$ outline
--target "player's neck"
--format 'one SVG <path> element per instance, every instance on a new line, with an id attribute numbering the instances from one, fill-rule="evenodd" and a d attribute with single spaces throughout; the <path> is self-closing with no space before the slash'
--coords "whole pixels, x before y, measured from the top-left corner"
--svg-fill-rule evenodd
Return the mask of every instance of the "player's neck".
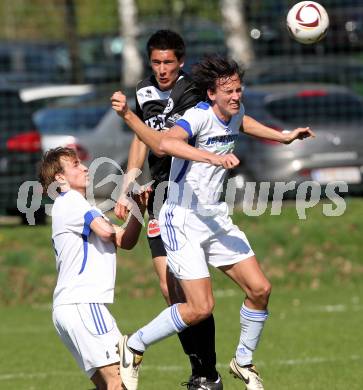
<path id="1" fill-rule="evenodd" d="M 61 185 L 60 188 L 61 193 L 65 193 L 69 191 L 69 190 L 73 190 L 79 192 L 84 198 L 86 195 L 86 188 L 73 188 L 68 185 Z"/>
<path id="2" fill-rule="evenodd" d="M 212 109 L 215 114 L 220 121 L 226 124 L 228 124 L 230 121 L 232 117 L 232 115 L 221 111 L 218 106 L 217 104 L 212 104 Z"/>

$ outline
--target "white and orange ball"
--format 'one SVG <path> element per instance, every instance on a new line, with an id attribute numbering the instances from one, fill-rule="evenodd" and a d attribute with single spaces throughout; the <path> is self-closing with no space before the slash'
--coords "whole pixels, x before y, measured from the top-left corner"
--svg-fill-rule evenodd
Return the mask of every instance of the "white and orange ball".
<path id="1" fill-rule="evenodd" d="M 327 32 L 329 25 L 329 17 L 324 7 L 319 3 L 311 1 L 302 1 L 293 6 L 288 13 L 287 18 L 287 26 L 291 36 L 297 41 L 303 44 L 312 44 L 318 42 L 324 38 Z"/>

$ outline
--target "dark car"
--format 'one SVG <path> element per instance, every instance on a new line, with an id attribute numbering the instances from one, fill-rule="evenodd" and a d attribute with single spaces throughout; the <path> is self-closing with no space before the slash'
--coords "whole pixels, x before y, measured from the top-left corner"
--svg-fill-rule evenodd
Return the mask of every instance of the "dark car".
<path id="1" fill-rule="evenodd" d="M 66 78 L 65 72 L 55 53 L 56 45 L 36 42 L 10 41 L 0 41 L 0 79 L 8 83 L 15 83 L 18 85 L 39 84 L 60 82 L 64 82 Z"/>
<path id="2" fill-rule="evenodd" d="M 21 215 L 24 223 L 26 221 L 25 214 L 20 213 L 17 203 L 19 188 L 24 181 L 36 181 L 41 155 L 41 137 L 32 120 L 32 113 L 30 107 L 20 99 L 18 88 L 6 87 L 4 86 L 0 88 L 0 152 L 0 213 L 7 215 Z M 45 215 L 44 208 L 41 207 L 35 214 L 35 223 L 41 223 L 45 222 Z"/>
<path id="3" fill-rule="evenodd" d="M 296 182 L 296 187 L 305 181 L 315 181 L 321 184 L 322 188 L 329 182 L 342 180 L 348 184 L 350 191 L 363 191 L 363 140 L 362 136 L 363 122 L 363 99 L 344 86 L 321 84 L 276 84 L 251 87 L 246 89 L 244 99 L 246 114 L 279 131 L 288 130 L 303 126 L 310 126 L 316 134 L 316 138 L 302 141 L 296 141 L 288 145 L 246 136 L 239 137 L 235 152 L 241 161 L 241 165 L 237 172 L 237 176 L 242 180 L 257 182 Z"/>
<path id="4" fill-rule="evenodd" d="M 352 57 L 332 55 L 320 56 L 313 56 L 295 57 L 287 56 L 276 58 L 260 59 L 251 65 L 246 74 L 246 84 L 251 85 L 271 84 L 292 83 L 318 83 L 339 84 L 347 86 L 357 90 L 363 86 L 363 61 Z"/>

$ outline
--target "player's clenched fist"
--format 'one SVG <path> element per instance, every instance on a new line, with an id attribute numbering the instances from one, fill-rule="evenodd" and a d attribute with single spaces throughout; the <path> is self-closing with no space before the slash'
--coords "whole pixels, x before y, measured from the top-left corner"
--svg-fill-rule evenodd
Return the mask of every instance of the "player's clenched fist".
<path id="1" fill-rule="evenodd" d="M 219 157 L 219 164 L 217 165 L 221 165 L 226 169 L 232 169 L 239 165 L 240 162 L 238 158 L 232 153 L 221 156 L 217 156 Z"/>
<path id="2" fill-rule="evenodd" d="M 120 91 L 116 91 L 112 96 L 110 100 L 111 100 L 112 104 L 112 108 L 116 111 L 118 115 L 122 117 L 126 114 L 128 110 L 127 100 L 126 96 Z"/>

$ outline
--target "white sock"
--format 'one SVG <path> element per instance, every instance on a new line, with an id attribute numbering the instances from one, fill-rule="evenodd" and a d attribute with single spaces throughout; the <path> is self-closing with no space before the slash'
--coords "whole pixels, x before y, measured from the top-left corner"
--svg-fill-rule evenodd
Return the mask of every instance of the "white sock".
<path id="1" fill-rule="evenodd" d="M 259 310 L 251 309 L 247 307 L 243 304 L 240 311 L 240 319 L 241 329 L 240 340 L 237 349 L 236 353 L 236 357 L 237 363 L 241 366 L 247 365 L 252 363 L 252 358 L 253 352 L 257 347 L 258 343 L 260 339 L 264 324 L 268 316 L 268 310 Z"/>
<path id="2" fill-rule="evenodd" d="M 137 351 L 144 352 L 150 345 L 176 333 L 183 331 L 187 326 L 182 319 L 177 308 L 178 304 L 174 304 L 164 310 L 155 318 L 145 326 L 141 328 L 130 337 L 127 344 L 128 346 Z"/>

